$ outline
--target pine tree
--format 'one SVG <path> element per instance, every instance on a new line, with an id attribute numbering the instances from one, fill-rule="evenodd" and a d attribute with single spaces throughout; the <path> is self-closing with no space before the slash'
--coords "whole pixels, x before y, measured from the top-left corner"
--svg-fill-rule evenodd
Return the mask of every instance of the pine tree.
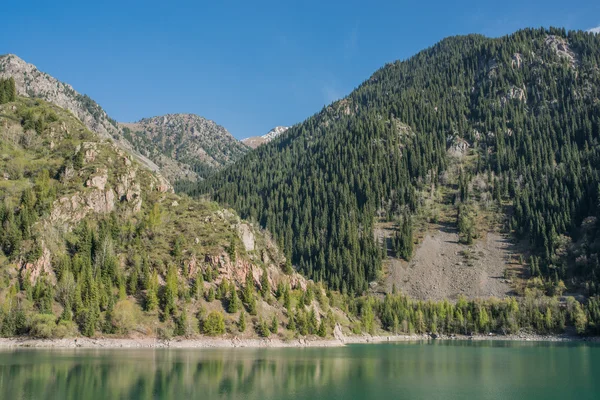
<path id="1" fill-rule="evenodd" d="M 239 316 L 238 323 L 238 328 L 241 333 L 245 332 L 246 328 L 246 321 L 245 312 L 242 310 Z"/>
<path id="2" fill-rule="evenodd" d="M 312 334 L 316 333 L 318 326 L 315 309 L 311 308 L 310 312 L 309 312 L 307 324 L 308 324 L 308 331 L 311 335 Z"/>
<path id="3" fill-rule="evenodd" d="M 167 271 L 166 282 L 163 293 L 163 297 L 162 302 L 164 315 L 168 317 L 173 315 L 175 311 L 175 304 L 178 291 L 178 282 L 176 268 L 172 265 L 170 265 Z"/>
<path id="4" fill-rule="evenodd" d="M 201 296 L 203 295 L 204 289 L 204 282 L 203 275 L 202 273 L 198 273 L 192 283 L 191 289 L 191 293 L 190 294 L 193 299 L 197 299 Z"/>
<path id="5" fill-rule="evenodd" d="M 206 299 L 209 302 L 211 302 L 215 300 L 215 292 L 212 286 L 211 286 L 207 292 Z"/>
<path id="6" fill-rule="evenodd" d="M 294 315 L 291 313 L 289 313 L 287 329 L 293 332 L 296 331 L 297 327 L 296 326 L 295 315 Z"/>
<path id="7" fill-rule="evenodd" d="M 239 299 L 235 285 L 231 285 L 231 291 L 230 298 L 228 306 L 228 312 L 231 313 L 235 313 L 238 311 L 240 304 L 240 299 Z"/>
<path id="8" fill-rule="evenodd" d="M 155 270 L 151 275 L 147 283 L 148 287 L 146 292 L 145 305 L 145 309 L 150 312 L 154 311 L 158 306 L 158 276 Z"/>
<path id="9" fill-rule="evenodd" d="M 259 319 L 256 328 L 257 333 L 262 337 L 267 338 L 270 336 L 271 332 L 268 327 L 267 322 L 262 319 L 262 317 L 259 317 Z"/>
<path id="10" fill-rule="evenodd" d="M 263 268 L 261 276 L 260 283 L 261 287 L 260 288 L 261 294 L 263 298 L 267 299 L 270 293 L 270 285 L 266 268 Z"/>
<path id="11" fill-rule="evenodd" d="M 270 331 L 271 333 L 276 334 L 278 333 L 278 328 L 279 324 L 277 319 L 275 315 L 273 315 L 271 322 Z"/>
<path id="12" fill-rule="evenodd" d="M 177 317 L 176 325 L 174 333 L 177 336 L 187 336 L 189 331 L 188 323 L 188 317 L 186 308 L 184 307 L 181 312 L 178 318 Z"/>
<path id="13" fill-rule="evenodd" d="M 317 333 L 318 336 L 323 338 L 327 335 L 325 323 L 323 319 L 322 319 L 319 325 L 319 327 Z"/>
<path id="14" fill-rule="evenodd" d="M 289 286 L 286 284 L 284 288 L 284 292 L 283 296 L 284 300 L 284 306 L 288 313 L 289 316 L 291 312 L 291 299 Z"/>

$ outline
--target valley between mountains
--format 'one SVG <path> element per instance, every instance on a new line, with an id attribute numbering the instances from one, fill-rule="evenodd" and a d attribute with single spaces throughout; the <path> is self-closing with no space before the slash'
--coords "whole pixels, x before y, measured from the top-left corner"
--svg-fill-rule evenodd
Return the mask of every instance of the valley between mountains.
<path id="1" fill-rule="evenodd" d="M 99 338 L 219 340 L 337 341 L 364 335 L 545 335 L 598 336 L 600 326 L 600 34 L 551 29 L 524 29 L 498 39 L 474 35 L 449 37 L 410 58 L 385 65 L 349 94 L 291 127 L 277 126 L 272 131 L 240 141 L 218 123 L 193 114 L 168 114 L 126 123 L 113 120 L 94 100 L 12 54 L 0 56 L 0 336 L 11 338 Z"/>

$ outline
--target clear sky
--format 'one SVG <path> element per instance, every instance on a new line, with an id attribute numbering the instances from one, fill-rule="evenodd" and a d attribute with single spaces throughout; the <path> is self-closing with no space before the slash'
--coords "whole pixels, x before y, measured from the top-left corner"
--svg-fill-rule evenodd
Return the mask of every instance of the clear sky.
<path id="1" fill-rule="evenodd" d="M 323 106 L 347 94 L 387 62 L 406 58 L 448 36 L 471 33 L 500 36 L 524 27 L 555 26 L 586 30 L 600 25 L 600 1 L 511 0 L 497 1 L 345 1 L 289 1 L 231 0 L 195 1 L 93 1 L 5 0 L 0 6 L 0 54 L 13 53 L 93 98 L 116 120 L 127 122 L 161 114 L 183 112 L 199 114 L 224 126 L 237 138 L 263 134 L 276 125 L 292 125 L 319 111 Z"/>

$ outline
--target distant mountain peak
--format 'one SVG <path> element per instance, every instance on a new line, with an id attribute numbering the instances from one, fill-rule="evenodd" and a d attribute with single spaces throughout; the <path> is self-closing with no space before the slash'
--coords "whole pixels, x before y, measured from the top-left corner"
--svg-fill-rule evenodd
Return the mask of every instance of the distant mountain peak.
<path id="1" fill-rule="evenodd" d="M 266 134 L 261 136 L 250 137 L 242 140 L 243 143 L 252 148 L 255 148 L 263 144 L 267 143 L 271 141 L 282 134 L 289 129 L 289 127 L 283 126 L 277 126 L 272 129 Z"/>
<path id="2" fill-rule="evenodd" d="M 233 162 L 246 153 L 249 149 L 237 140 L 222 126 L 213 121 L 195 114 L 179 113 L 144 118 L 134 123 L 120 123 L 121 127 L 128 130 L 129 139 L 140 152 L 150 158 L 160 166 L 166 176 L 172 180 L 194 180 L 205 177 L 213 171 Z"/>
<path id="3" fill-rule="evenodd" d="M 267 140 L 271 140 L 275 138 L 289 129 L 289 127 L 281 126 L 276 126 L 276 127 L 272 129 L 266 134 L 261 137 L 265 139 Z"/>

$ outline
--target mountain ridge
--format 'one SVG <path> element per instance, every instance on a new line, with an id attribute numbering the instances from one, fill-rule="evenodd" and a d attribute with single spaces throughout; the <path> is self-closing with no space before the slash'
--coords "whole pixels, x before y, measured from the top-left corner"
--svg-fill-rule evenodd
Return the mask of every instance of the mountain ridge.
<path id="1" fill-rule="evenodd" d="M 129 143 L 121 139 L 117 125 L 98 104 L 86 95 L 79 94 L 71 85 L 60 81 L 48 74 L 40 71 L 35 65 L 28 63 L 14 54 L 0 55 L 0 77 L 5 78 L 11 77 L 15 79 L 18 95 L 35 98 L 41 98 L 68 110 L 72 112 L 91 130 L 105 138 L 114 140 L 118 146 L 131 153 L 141 162 L 156 173 L 159 167 L 147 158 L 136 152 Z"/>
<path id="2" fill-rule="evenodd" d="M 426 226 L 425 213 L 432 222 L 442 217 L 468 246 L 486 233 L 478 225 L 483 215 L 490 222 L 496 219 L 517 237 L 528 237 L 535 243 L 533 254 L 523 254 L 519 270 L 506 272 L 532 278 L 523 284 L 531 284 L 537 277 L 545 293 L 561 292 L 568 279 L 572 288 L 594 295 L 597 287 L 593 279 L 598 267 L 594 262 L 575 268 L 576 254 L 590 252 L 568 243 L 582 239 L 575 232 L 586 232 L 592 242 L 597 225 L 578 226 L 585 216 L 593 217 L 598 209 L 584 200 L 596 196 L 594 162 L 598 148 L 598 35 L 556 28 L 525 29 L 498 39 L 475 35 L 449 37 L 410 58 L 383 66 L 348 96 L 329 105 L 300 124 L 291 128 L 282 140 L 260 147 L 189 193 L 208 194 L 270 230 L 300 269 L 316 280 L 324 280 L 337 289 L 365 293 L 390 272 L 386 267 L 388 254 L 403 254 L 410 259 L 414 237 L 411 225 Z M 562 148 L 552 146 L 560 140 L 589 167 L 580 175 L 551 168 L 565 159 Z M 367 233 L 388 222 L 394 225 L 392 237 L 373 239 Z M 578 111 L 577 123 L 570 123 L 565 110 Z M 525 169 L 535 158 L 536 178 Z M 553 211 L 545 216 L 537 213 L 540 208 Z M 560 187 L 565 196 L 556 195 L 554 187 Z M 587 258 L 598 250 L 595 246 Z"/>
<path id="3" fill-rule="evenodd" d="M 13 54 L 0 56 L 0 78 L 14 77 L 18 94 L 25 97 L 40 98 L 69 110 L 83 122 L 86 127 L 105 138 L 113 140 L 120 148 L 132 154 L 142 163 L 155 172 L 162 171 L 172 184 L 181 179 L 194 181 L 225 165 L 245 152 L 245 146 L 232 137 L 225 129 L 213 122 L 203 124 L 210 128 L 204 137 L 204 142 L 196 143 L 194 148 L 197 153 L 195 155 L 198 160 L 193 159 L 193 154 L 186 155 L 188 163 L 182 161 L 161 146 L 168 137 L 165 132 L 161 133 L 163 137 L 158 145 L 144 137 L 143 130 L 138 134 L 122 129 L 128 127 L 127 123 L 121 124 L 109 117 L 105 110 L 87 95 L 80 94 L 70 85 L 60 81 L 48 74 L 40 71 L 36 66 L 30 64 Z M 214 138 L 207 137 L 214 131 L 218 136 Z M 185 132 L 169 132 L 169 134 L 185 134 Z M 203 159 L 208 160 L 206 164 L 201 163 Z M 222 139 L 224 143 L 217 143 Z M 200 169 L 200 173 L 193 169 Z"/>

